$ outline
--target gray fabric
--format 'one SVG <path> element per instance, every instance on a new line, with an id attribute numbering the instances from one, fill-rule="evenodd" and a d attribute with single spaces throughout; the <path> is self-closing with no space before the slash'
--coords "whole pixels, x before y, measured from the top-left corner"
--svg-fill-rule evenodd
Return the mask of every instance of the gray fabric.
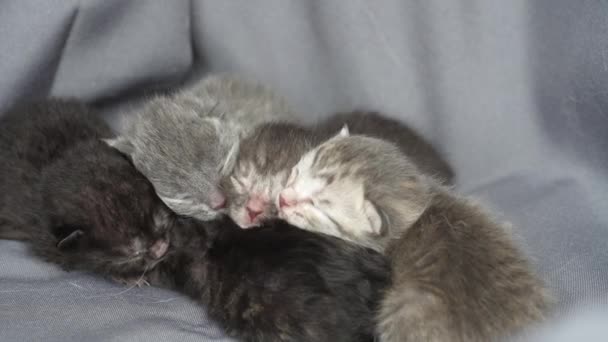
<path id="1" fill-rule="evenodd" d="M 0 5 L 0 110 L 19 100 L 50 95 L 71 96 L 108 103 L 128 93 L 174 84 L 208 71 L 234 71 L 253 76 L 280 90 L 309 121 L 331 112 L 361 107 L 381 110 L 414 126 L 435 143 L 454 166 L 458 176 L 458 191 L 473 196 L 495 211 L 498 217 L 512 222 L 523 246 L 555 293 L 562 314 L 586 303 L 608 306 L 608 154 L 608 97 L 605 86 L 608 80 L 608 4 L 597 1 L 548 0 L 544 1 L 500 0 L 421 1 L 410 0 L 276 1 L 45 1 L 3 0 Z M 21 243 L 0 241 L 0 341 L 43 340 L 47 341 L 112 340 L 173 341 L 219 340 L 217 329 L 191 301 L 170 292 L 152 288 L 126 290 L 90 275 L 63 272 L 31 258 Z M 121 111 L 112 110 L 111 118 L 117 126 Z"/>

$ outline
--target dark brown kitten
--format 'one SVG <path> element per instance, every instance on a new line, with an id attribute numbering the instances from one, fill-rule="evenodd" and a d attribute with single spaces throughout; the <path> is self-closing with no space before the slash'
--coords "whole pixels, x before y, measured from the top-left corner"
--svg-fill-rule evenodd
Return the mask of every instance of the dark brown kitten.
<path id="1" fill-rule="evenodd" d="M 373 341 L 374 321 L 378 302 L 389 280 L 389 268 L 384 258 L 378 253 L 330 236 L 300 230 L 282 221 L 267 222 L 261 227 L 243 230 L 229 219 L 211 222 L 204 222 L 191 219 L 178 219 L 172 238 L 174 246 L 179 247 L 149 275 L 151 283 L 177 289 L 201 303 L 213 319 L 217 320 L 230 336 L 249 342 L 297 341 L 316 342 L 334 342 Z"/>
<path id="2" fill-rule="evenodd" d="M 45 225 L 33 228 L 30 240 L 35 252 L 50 261 L 61 265 L 67 269 L 84 269 L 124 279 L 137 279 L 147 270 L 151 268 L 165 256 L 169 246 L 169 232 L 172 222 L 172 214 L 157 196 L 150 182 L 119 152 L 100 141 L 94 140 L 80 143 L 65 152 L 61 158 L 48 166 L 42 172 L 40 187 L 42 211 L 45 216 Z"/>
<path id="3" fill-rule="evenodd" d="M 101 142 L 99 138 L 111 136 L 110 129 L 87 107 L 74 101 L 48 100 L 16 107 L 0 119 L 0 238 L 28 240 L 36 254 L 67 269 L 79 269 L 92 270 L 123 279 L 136 278 L 162 258 L 167 251 L 167 234 L 171 220 L 169 211 L 156 196 L 151 184 L 132 165 L 129 160 L 116 150 Z"/>
<path id="4" fill-rule="evenodd" d="M 100 119 L 98 114 L 85 105 L 74 100 L 58 99 L 50 99 L 27 103 L 18 104 L 0 116 L 0 238 L 11 239 L 25 239 L 28 227 L 41 224 L 39 196 L 37 186 L 42 168 L 61 156 L 64 151 L 80 141 L 112 137 L 112 133 L 109 127 Z"/>
<path id="5" fill-rule="evenodd" d="M 112 132 L 95 111 L 83 104 L 74 100 L 51 99 L 36 102 L 20 104 L 9 110 L 0 117 L 0 149 L 10 152 L 14 158 L 28 162 L 38 170 L 58 157 L 68 148 L 72 146 L 77 142 L 92 139 L 108 138 L 112 136 Z"/>
<path id="6" fill-rule="evenodd" d="M 328 138 L 336 134 L 346 124 L 351 135 L 364 135 L 385 140 L 395 144 L 418 168 L 423 173 L 428 176 L 432 176 L 437 180 L 444 184 L 453 184 L 454 178 L 454 173 L 451 167 L 447 162 L 433 146 L 419 134 L 402 122 L 388 117 L 377 112 L 365 111 L 355 111 L 335 114 L 318 125 L 318 132 Z"/>
<path id="7" fill-rule="evenodd" d="M 29 162 L 15 158 L 14 154 L 6 150 L 0 150 L 0 239 L 8 239 L 23 240 L 28 238 L 28 229 L 33 226 L 37 226 L 41 225 L 41 217 L 39 213 L 40 203 L 40 198 L 36 184 L 39 180 L 40 172 Z"/>

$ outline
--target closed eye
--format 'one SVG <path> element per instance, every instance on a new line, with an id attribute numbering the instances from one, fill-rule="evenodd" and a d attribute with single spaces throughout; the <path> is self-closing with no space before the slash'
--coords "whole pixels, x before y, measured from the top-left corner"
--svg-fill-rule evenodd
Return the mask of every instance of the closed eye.
<path id="1" fill-rule="evenodd" d="M 290 187 L 294 182 L 299 173 L 298 169 L 294 167 L 292 169 L 288 178 L 285 185 L 286 187 Z"/>
<path id="2" fill-rule="evenodd" d="M 331 205 L 331 201 L 330 201 L 326 199 L 322 199 L 317 202 L 321 205 L 325 205 L 326 206 Z"/>

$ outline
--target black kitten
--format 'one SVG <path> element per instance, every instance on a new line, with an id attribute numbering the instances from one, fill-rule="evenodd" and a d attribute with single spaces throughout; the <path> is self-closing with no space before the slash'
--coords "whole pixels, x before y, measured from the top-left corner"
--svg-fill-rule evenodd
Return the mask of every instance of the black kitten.
<path id="1" fill-rule="evenodd" d="M 41 221 L 38 184 L 42 168 L 61 156 L 64 151 L 73 146 L 76 142 L 111 137 L 112 133 L 109 127 L 100 119 L 99 115 L 83 104 L 73 100 L 49 99 L 35 102 L 19 104 L 0 115 L 0 238 L 9 239 L 27 239 L 29 227 L 41 225 Z"/>
<path id="2" fill-rule="evenodd" d="M 385 140 L 395 144 L 418 168 L 422 173 L 435 178 L 443 184 L 453 184 L 454 177 L 454 173 L 451 167 L 431 144 L 411 128 L 399 121 L 395 120 L 376 112 L 358 111 L 337 113 L 318 125 L 318 132 L 328 137 L 334 136 L 344 125 L 348 126 L 350 134 L 360 135 L 364 135 Z"/>
<path id="3" fill-rule="evenodd" d="M 122 154 L 99 140 L 99 136 L 108 137 L 109 128 L 85 107 L 75 102 L 51 101 L 21 107 L 23 111 L 11 111 L 3 122 L 1 142 L 8 147 L 1 152 L 0 179 L 0 238 L 27 239 L 36 254 L 67 269 L 91 270 L 129 282 L 136 279 L 162 259 L 168 248 L 168 231 L 171 224 L 171 213 L 157 197 L 151 184 Z"/>
<path id="4" fill-rule="evenodd" d="M 72 100 L 51 99 L 30 103 L 20 104 L 9 110 L 0 117 L 0 149 L 10 152 L 13 157 L 29 163 L 38 170 L 58 157 L 67 149 L 79 141 L 94 139 L 108 138 L 113 136 L 112 131 L 99 116 L 98 114 L 82 103 Z"/>
<path id="5" fill-rule="evenodd" d="M 179 219 L 173 232 L 172 244 L 179 247 L 149 275 L 151 283 L 176 289 L 187 294 L 205 306 L 211 317 L 219 322 L 230 336 L 247 341 L 333 341 L 372 341 L 377 304 L 385 287 L 389 281 L 389 269 L 385 260 L 380 254 L 333 237 L 312 233 L 298 229 L 282 221 L 269 222 L 260 227 L 242 231 L 231 219 L 203 223 L 192 219 Z"/>
<path id="6" fill-rule="evenodd" d="M 65 152 L 62 157 L 43 170 L 40 183 L 41 201 L 47 225 L 31 239 L 36 252 L 52 262 L 58 263 L 68 269 L 86 269 L 128 281 L 140 278 L 145 271 L 152 268 L 166 253 L 169 246 L 169 232 L 172 222 L 172 214 L 156 195 L 150 182 L 119 152 L 100 141 L 94 140 L 80 143 Z"/>

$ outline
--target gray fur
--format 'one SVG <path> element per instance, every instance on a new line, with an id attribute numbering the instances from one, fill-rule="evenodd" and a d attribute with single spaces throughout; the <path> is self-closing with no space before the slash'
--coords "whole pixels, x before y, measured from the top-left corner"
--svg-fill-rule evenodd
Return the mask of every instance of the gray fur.
<path id="1" fill-rule="evenodd" d="M 241 138 L 247 136 L 259 125 L 267 122 L 279 120 L 286 121 L 295 121 L 295 114 L 285 100 L 267 87 L 259 83 L 247 80 L 228 74 L 217 74 L 208 76 L 201 81 L 175 95 L 176 101 L 190 104 L 195 107 L 200 116 L 216 117 L 221 119 L 234 130 L 239 132 Z"/>
<path id="2" fill-rule="evenodd" d="M 284 102 L 262 86 L 227 76 L 209 76 L 193 86 L 168 96 L 161 96 L 151 99 L 143 109 L 136 114 L 123 136 L 106 141 L 111 145 L 129 156 L 137 168 L 151 181 L 162 200 L 173 210 L 179 214 L 205 220 L 213 219 L 222 211 L 213 205 L 224 197 L 220 184 L 221 177 L 230 173 L 237 155 L 239 138 L 259 123 L 281 116 L 287 107 Z"/>

